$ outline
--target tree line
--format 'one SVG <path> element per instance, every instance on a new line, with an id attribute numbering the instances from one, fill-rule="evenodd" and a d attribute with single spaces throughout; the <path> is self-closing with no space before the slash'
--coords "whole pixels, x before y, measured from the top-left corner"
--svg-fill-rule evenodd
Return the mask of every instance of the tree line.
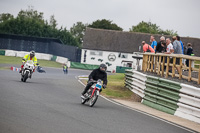
<path id="1" fill-rule="evenodd" d="M 26 36 L 38 37 L 55 38 L 60 39 L 64 44 L 69 45 L 80 47 L 82 46 L 83 38 L 85 31 L 86 27 L 96 28 L 103 29 L 114 30 L 123 31 L 123 29 L 116 24 L 109 20 L 104 19 L 95 21 L 90 24 L 83 24 L 82 22 L 78 22 L 74 24 L 73 25 L 68 31 L 66 27 L 62 27 L 58 28 L 58 25 L 54 15 L 50 16 L 50 21 L 45 20 L 43 16 L 43 13 L 32 9 L 33 8 L 29 8 L 25 10 L 21 10 L 15 18 L 12 14 L 6 13 L 4 13 L 0 14 L 0 33 L 13 34 L 18 34 Z M 177 35 L 177 33 L 172 30 L 163 30 L 158 26 L 157 25 L 150 22 L 143 22 L 143 21 L 129 29 L 129 32 L 139 32 L 155 34 L 172 35 Z"/>

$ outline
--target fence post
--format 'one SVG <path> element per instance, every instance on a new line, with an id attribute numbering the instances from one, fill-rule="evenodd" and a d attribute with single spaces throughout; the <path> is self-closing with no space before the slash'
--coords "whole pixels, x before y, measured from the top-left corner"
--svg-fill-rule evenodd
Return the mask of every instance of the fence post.
<path id="1" fill-rule="evenodd" d="M 148 71 L 147 70 L 148 59 L 148 55 L 143 55 L 143 62 L 142 67 L 144 72 Z"/>
<path id="2" fill-rule="evenodd" d="M 176 57 L 173 57 L 173 61 L 172 72 L 172 77 L 175 77 L 175 69 L 176 61 Z"/>
<path id="3" fill-rule="evenodd" d="M 200 84 L 200 68 L 199 66 L 199 70 L 198 79 L 198 84 Z"/>
<path id="4" fill-rule="evenodd" d="M 164 72 L 165 62 L 165 56 L 163 56 L 162 69 L 161 77 L 162 76 L 164 76 Z"/>
<path id="5" fill-rule="evenodd" d="M 188 81 L 191 81 L 191 59 L 189 59 L 189 68 L 188 77 Z"/>
<path id="6" fill-rule="evenodd" d="M 183 58 L 180 58 L 180 70 L 179 75 L 179 79 L 182 79 L 182 62 Z"/>
<path id="7" fill-rule="evenodd" d="M 156 54 L 155 56 L 155 60 L 154 64 L 155 62 L 154 69 L 154 73 L 156 73 L 157 65 L 158 60 L 158 56 Z"/>
<path id="8" fill-rule="evenodd" d="M 154 64 L 154 56 L 152 54 L 151 59 L 151 71 L 149 72 L 153 72 Z"/>
<path id="9" fill-rule="evenodd" d="M 157 75 L 160 75 L 161 61 L 161 56 L 160 54 L 159 59 L 158 70 Z"/>
<path id="10" fill-rule="evenodd" d="M 171 57 L 167 56 L 167 61 L 166 72 L 166 76 L 164 77 L 168 78 L 169 70 L 169 66 L 170 58 Z"/>

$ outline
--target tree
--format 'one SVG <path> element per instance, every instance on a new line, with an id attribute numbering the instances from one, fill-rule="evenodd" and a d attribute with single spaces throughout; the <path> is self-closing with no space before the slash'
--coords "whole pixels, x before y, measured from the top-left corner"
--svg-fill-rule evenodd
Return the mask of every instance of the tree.
<path id="1" fill-rule="evenodd" d="M 112 23 L 112 21 L 104 19 L 100 20 L 98 20 L 93 22 L 93 23 L 88 26 L 88 27 L 95 28 L 103 29 L 116 30 L 123 31 L 123 29 L 115 24 L 116 23 Z"/>
<path id="2" fill-rule="evenodd" d="M 4 13 L 0 14 L 0 23 L 1 23 L 14 18 L 13 15 L 12 15 L 8 13 Z"/>
<path id="3" fill-rule="evenodd" d="M 59 39 L 65 44 L 76 46 L 80 46 L 76 38 L 72 36 L 72 34 L 64 28 L 64 30 L 62 27 L 59 29 L 56 28 L 57 24 L 57 22 L 55 19 L 54 15 L 51 16 L 49 24 L 48 21 L 43 19 L 43 13 L 41 12 L 36 11 L 29 7 L 29 9 L 25 10 L 21 10 L 16 18 L 9 14 L 0 14 L 0 33 L 17 34 L 29 36 L 38 37 L 58 38 Z"/>
<path id="4" fill-rule="evenodd" d="M 152 22 L 145 22 L 143 21 L 141 22 L 137 25 L 136 26 L 132 26 L 132 28 L 128 30 L 131 32 L 140 32 L 144 33 L 157 34 L 172 35 L 177 35 L 177 31 L 175 32 L 172 30 L 167 30 L 165 31 L 160 28 L 155 24 L 150 23 Z"/>
<path id="5" fill-rule="evenodd" d="M 55 18 L 53 14 L 51 17 L 50 15 L 50 26 L 54 29 L 55 29 L 57 25 L 57 20 L 56 22 Z"/>
<path id="6" fill-rule="evenodd" d="M 83 40 L 83 36 L 84 36 L 87 25 L 88 24 L 84 24 L 81 22 L 76 22 L 78 23 L 72 25 L 74 26 L 70 28 L 70 33 L 77 39 L 80 46 L 82 45 Z"/>

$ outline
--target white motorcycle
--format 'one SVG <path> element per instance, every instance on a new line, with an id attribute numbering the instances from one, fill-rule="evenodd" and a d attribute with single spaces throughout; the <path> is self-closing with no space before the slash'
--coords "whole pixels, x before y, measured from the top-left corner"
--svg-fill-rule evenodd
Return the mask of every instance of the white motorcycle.
<path id="1" fill-rule="evenodd" d="M 26 82 L 27 79 L 30 78 L 31 78 L 34 68 L 35 68 L 34 63 L 32 60 L 28 60 L 24 65 L 24 66 L 21 73 L 21 81 Z"/>
<path id="2" fill-rule="evenodd" d="M 84 96 L 85 96 L 85 98 L 81 98 L 81 103 L 84 104 L 89 101 L 89 106 L 92 107 L 93 107 L 97 100 L 100 92 L 102 88 L 102 81 L 100 79 L 97 81 L 93 81 L 93 83 L 94 83 L 86 93 Z"/>

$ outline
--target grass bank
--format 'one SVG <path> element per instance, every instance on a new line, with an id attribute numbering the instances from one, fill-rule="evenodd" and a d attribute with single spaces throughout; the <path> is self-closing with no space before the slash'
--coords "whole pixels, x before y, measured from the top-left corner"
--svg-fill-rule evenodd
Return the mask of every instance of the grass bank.
<path id="1" fill-rule="evenodd" d="M 21 65 L 22 63 L 22 57 L 16 57 L 8 56 L 4 56 L 0 55 L 0 63 L 3 64 L 12 64 Z M 38 64 L 39 62 L 40 66 L 45 67 L 51 67 L 62 68 L 62 64 L 60 63 L 58 63 L 54 61 L 42 60 L 38 59 Z M 1 69 L 3 69 L 2 67 Z"/>
<path id="2" fill-rule="evenodd" d="M 117 73 L 114 75 L 108 75 L 108 83 L 107 88 L 102 90 L 101 95 L 102 95 L 109 98 L 119 99 L 128 100 L 136 101 L 140 101 L 140 98 L 134 94 L 134 93 L 127 88 L 124 87 L 124 81 L 125 75 L 121 73 Z M 85 85 L 87 81 L 86 80 L 82 80 L 82 81 Z"/>

